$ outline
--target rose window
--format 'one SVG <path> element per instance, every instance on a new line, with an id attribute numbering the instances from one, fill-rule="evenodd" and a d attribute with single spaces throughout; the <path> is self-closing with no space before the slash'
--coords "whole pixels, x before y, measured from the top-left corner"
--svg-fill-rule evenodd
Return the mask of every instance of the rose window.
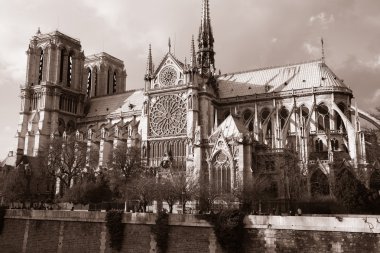
<path id="1" fill-rule="evenodd" d="M 184 133 L 186 129 L 186 104 L 184 100 L 180 97 L 176 95 L 167 95 L 158 98 L 156 102 L 151 105 L 150 116 L 150 126 L 153 135 L 158 136 L 171 135 L 175 135 Z"/>
<path id="2" fill-rule="evenodd" d="M 175 85 L 177 78 L 177 72 L 173 67 L 169 66 L 167 66 L 160 72 L 159 79 L 162 86 L 171 86 Z"/>

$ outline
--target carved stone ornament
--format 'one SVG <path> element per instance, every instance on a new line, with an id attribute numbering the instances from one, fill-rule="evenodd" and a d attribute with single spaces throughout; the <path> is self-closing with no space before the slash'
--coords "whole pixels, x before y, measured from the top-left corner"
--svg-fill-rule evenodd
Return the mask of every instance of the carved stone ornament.
<path id="1" fill-rule="evenodd" d="M 177 72 L 175 68 L 171 66 L 167 66 L 160 72 L 159 77 L 160 82 L 163 87 L 172 86 L 176 84 L 177 76 Z"/>
<path id="2" fill-rule="evenodd" d="M 162 136 L 183 134 L 186 129 L 186 104 L 183 98 L 178 95 L 166 95 L 161 97 L 160 97 L 151 105 L 150 112 L 150 124 L 152 135 L 157 136 Z"/>

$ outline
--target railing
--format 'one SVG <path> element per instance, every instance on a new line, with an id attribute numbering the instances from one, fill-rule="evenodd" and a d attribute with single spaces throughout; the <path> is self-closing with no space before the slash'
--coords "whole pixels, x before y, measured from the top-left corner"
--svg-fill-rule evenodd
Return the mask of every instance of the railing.
<path id="1" fill-rule="evenodd" d="M 318 93 L 339 92 L 349 93 L 352 94 L 352 90 L 348 88 L 342 87 L 338 87 L 332 86 L 334 87 L 314 87 L 306 89 L 278 92 L 264 93 L 249 95 L 239 96 L 227 98 L 224 98 L 220 99 L 220 102 L 223 103 L 235 102 L 243 100 L 248 100 L 250 99 L 257 100 L 269 98 L 271 99 L 279 97 L 287 97 L 305 95 Z"/>

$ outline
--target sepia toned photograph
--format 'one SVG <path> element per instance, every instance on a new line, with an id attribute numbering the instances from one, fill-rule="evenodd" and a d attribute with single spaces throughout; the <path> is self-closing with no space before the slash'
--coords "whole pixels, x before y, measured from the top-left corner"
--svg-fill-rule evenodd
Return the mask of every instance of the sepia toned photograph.
<path id="1" fill-rule="evenodd" d="M 380 1 L 376 0 L 111 0 L 50 0 L 0 0 L 0 252 L 9 253 L 262 253 L 375 253 L 380 252 Z"/>

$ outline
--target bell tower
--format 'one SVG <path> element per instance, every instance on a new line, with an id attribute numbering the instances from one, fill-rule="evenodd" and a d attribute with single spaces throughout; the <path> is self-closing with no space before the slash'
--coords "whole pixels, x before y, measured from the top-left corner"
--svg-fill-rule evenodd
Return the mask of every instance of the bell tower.
<path id="1" fill-rule="evenodd" d="M 19 124 L 17 132 L 18 142 L 18 153 L 30 156 L 36 156 L 47 149 L 49 139 L 52 134 L 57 135 L 62 135 L 64 131 L 74 131 L 77 118 L 83 114 L 83 103 L 86 89 L 83 85 L 84 54 L 79 41 L 57 31 L 43 35 L 39 28 L 37 32 L 31 39 L 27 52 L 27 60 L 26 79 L 25 83 L 21 88 L 21 107 Z"/>

